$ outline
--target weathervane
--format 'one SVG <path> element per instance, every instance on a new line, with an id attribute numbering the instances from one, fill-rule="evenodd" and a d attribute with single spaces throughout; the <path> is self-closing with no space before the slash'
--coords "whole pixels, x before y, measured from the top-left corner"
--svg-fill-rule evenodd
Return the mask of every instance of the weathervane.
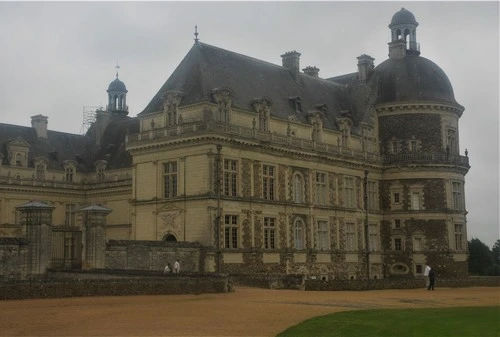
<path id="1" fill-rule="evenodd" d="M 119 74 L 118 73 L 118 69 L 120 69 L 120 66 L 118 65 L 118 61 L 116 67 L 115 65 L 116 73 L 116 78 L 118 79 Z"/>
<path id="2" fill-rule="evenodd" d="M 197 44 L 199 40 L 198 37 L 199 33 L 198 35 L 197 29 L 197 25 L 195 25 L 195 31 L 194 36 L 195 34 L 195 38 L 194 41 L 195 39 L 195 44 Z"/>

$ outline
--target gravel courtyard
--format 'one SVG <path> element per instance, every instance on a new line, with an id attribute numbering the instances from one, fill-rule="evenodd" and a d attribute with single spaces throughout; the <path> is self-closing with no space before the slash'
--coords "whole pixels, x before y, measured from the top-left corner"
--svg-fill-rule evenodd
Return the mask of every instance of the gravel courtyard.
<path id="1" fill-rule="evenodd" d="M 340 311 L 382 308 L 408 308 L 500 305 L 500 288 L 489 287 L 467 288 L 438 288 L 433 292 L 425 289 L 327 292 L 309 292 L 293 290 L 274 290 L 240 287 L 236 287 L 235 292 L 223 294 L 142 296 L 107 297 L 97 297 L 0 301 L 0 336 L 273 336 L 290 326 L 312 317 Z"/>

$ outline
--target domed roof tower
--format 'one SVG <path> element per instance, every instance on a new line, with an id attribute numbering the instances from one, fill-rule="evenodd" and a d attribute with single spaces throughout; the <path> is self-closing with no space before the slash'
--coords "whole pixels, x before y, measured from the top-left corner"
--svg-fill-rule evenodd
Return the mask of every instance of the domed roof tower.
<path id="1" fill-rule="evenodd" d="M 107 90 L 108 96 L 108 103 L 107 110 L 113 112 L 118 112 L 127 115 L 128 113 L 128 107 L 126 104 L 126 95 L 128 91 L 125 85 L 118 77 L 118 70 L 116 76 L 116 77 L 109 85 Z M 120 67 L 117 65 L 117 69 Z"/>

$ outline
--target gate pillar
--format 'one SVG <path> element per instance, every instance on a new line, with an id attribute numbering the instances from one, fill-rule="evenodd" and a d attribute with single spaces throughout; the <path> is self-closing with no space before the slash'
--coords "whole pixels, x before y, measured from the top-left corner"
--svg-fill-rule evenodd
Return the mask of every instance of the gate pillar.
<path id="1" fill-rule="evenodd" d="M 22 226 L 24 235 L 29 242 L 29 252 L 27 255 L 24 268 L 28 278 L 32 278 L 46 273 L 47 268 L 50 267 L 51 259 L 52 237 L 52 232 L 51 228 L 52 222 L 52 214 L 54 207 L 38 201 L 31 201 L 15 207 L 20 213 L 20 222 Z"/>
<path id="2" fill-rule="evenodd" d="M 83 253 L 83 267 L 89 269 L 100 269 L 105 268 L 106 233 L 106 216 L 113 210 L 97 205 L 93 205 L 80 209 L 84 216 L 83 233 L 82 232 L 84 245 L 82 255 Z"/>

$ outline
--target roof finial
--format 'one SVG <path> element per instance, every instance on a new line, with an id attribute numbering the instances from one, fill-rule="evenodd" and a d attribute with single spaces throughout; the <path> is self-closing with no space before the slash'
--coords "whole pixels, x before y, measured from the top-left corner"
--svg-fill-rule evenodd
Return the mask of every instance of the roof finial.
<path id="1" fill-rule="evenodd" d="M 118 69 L 120 69 L 120 66 L 118 65 L 118 61 L 116 67 L 115 65 L 116 73 L 116 78 L 118 79 L 119 74 L 118 73 Z"/>
<path id="2" fill-rule="evenodd" d="M 198 37 L 199 33 L 198 35 L 197 29 L 197 25 L 195 25 L 195 31 L 194 36 L 195 34 L 195 38 L 194 41 L 195 39 L 195 44 L 197 44 L 199 40 Z"/>

